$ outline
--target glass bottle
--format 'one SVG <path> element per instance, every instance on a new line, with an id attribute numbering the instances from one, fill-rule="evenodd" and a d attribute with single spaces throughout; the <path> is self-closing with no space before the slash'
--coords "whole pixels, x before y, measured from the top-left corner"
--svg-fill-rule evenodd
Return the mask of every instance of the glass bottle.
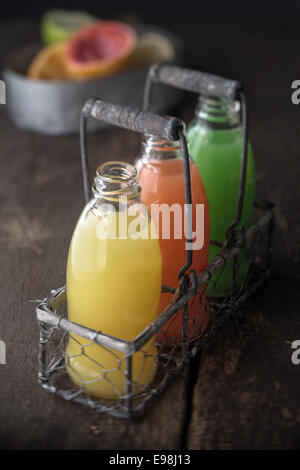
<path id="1" fill-rule="evenodd" d="M 161 255 L 157 238 L 151 236 L 153 226 L 146 208 L 140 201 L 140 189 L 135 168 L 131 164 L 120 162 L 108 162 L 98 167 L 93 186 L 93 197 L 84 209 L 75 228 L 70 245 L 67 266 L 67 299 L 69 320 L 104 333 L 130 342 L 156 317 L 161 289 Z M 68 373 L 77 386 L 82 387 L 93 396 L 114 399 L 125 393 L 125 359 L 124 354 L 96 344 L 72 334 L 66 349 L 66 365 Z M 132 390 L 134 394 L 142 392 L 153 379 L 157 364 L 157 349 L 152 338 L 140 351 L 132 355 Z"/>
<path id="2" fill-rule="evenodd" d="M 142 199 L 148 208 L 158 233 L 162 257 L 162 284 L 175 288 L 178 286 L 178 274 L 180 269 L 186 262 L 184 227 L 184 212 L 185 196 L 183 162 L 182 158 L 178 158 L 181 152 L 179 142 L 175 142 L 153 136 L 144 136 L 142 142 L 142 150 L 135 162 L 138 173 L 138 179 L 142 189 Z M 199 173 L 195 164 L 190 162 L 192 202 L 193 230 L 197 235 L 195 242 L 199 242 L 199 248 L 195 243 L 193 251 L 193 263 L 191 267 L 198 275 L 201 270 L 207 267 L 208 261 L 209 239 L 209 229 L 208 206 L 204 187 Z M 196 298 L 189 305 L 189 314 L 188 335 L 190 340 L 199 336 L 206 328 L 209 317 L 205 294 L 205 288 L 203 288 Z M 182 341 L 182 313 L 179 313 L 175 318 L 171 318 L 157 338 L 161 342 L 171 344 Z M 159 314 L 166 308 L 172 298 L 173 293 L 162 293 L 158 310 Z M 154 204 L 162 208 L 158 218 L 154 213 Z M 167 226 L 170 219 L 170 232 L 164 232 L 164 222 Z M 197 205 L 203 209 L 202 216 L 197 210 Z M 172 207 L 174 211 L 171 218 Z M 199 240 L 202 236 L 203 243 Z"/>
<path id="3" fill-rule="evenodd" d="M 242 134 L 240 110 L 240 102 L 231 100 L 206 97 L 201 95 L 196 110 L 196 116 L 187 128 L 187 134 L 189 151 L 200 172 L 205 188 L 209 204 L 210 224 L 210 239 L 223 243 L 226 238 L 226 231 L 229 225 L 235 220 L 236 215 L 240 178 L 240 171 L 242 151 Z M 242 216 L 239 226 L 246 228 L 251 224 L 255 194 L 255 176 L 254 161 L 250 143 L 248 143 L 248 150 L 247 171 Z M 232 291 L 232 260 L 226 266 L 222 274 L 217 274 L 211 279 L 218 282 L 210 282 L 207 288 L 207 294 L 214 296 L 224 296 Z M 240 250 L 238 266 L 238 285 L 241 286 L 247 277 L 249 266 L 244 250 Z M 211 244 L 209 254 L 210 261 L 220 252 L 221 248 Z"/>

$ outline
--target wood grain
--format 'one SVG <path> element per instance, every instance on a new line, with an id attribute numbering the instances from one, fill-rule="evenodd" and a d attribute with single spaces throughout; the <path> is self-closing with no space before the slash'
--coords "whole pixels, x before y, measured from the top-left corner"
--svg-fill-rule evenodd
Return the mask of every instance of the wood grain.
<path id="1" fill-rule="evenodd" d="M 155 402 L 144 419 L 131 422 L 93 413 L 77 405 L 66 402 L 43 391 L 37 383 L 37 359 L 38 329 L 33 305 L 30 300 L 46 296 L 50 289 L 62 286 L 65 281 L 65 267 L 68 246 L 73 229 L 84 203 L 81 175 L 78 137 L 52 138 L 26 133 L 16 129 L 8 122 L 3 112 L 0 116 L 1 140 L 0 160 L 1 184 L 0 240 L 1 264 L 0 281 L 2 306 L 1 310 L 0 337 L 5 340 L 7 347 L 7 364 L 0 367 L 0 448 L 120 449 L 175 448 L 179 447 L 184 409 L 184 378 L 179 379 L 160 399 Z M 108 159 L 132 159 L 138 152 L 139 140 L 137 135 L 112 129 L 90 137 L 91 172 L 95 172 L 96 165 Z M 170 400 L 177 405 L 170 408 Z"/>
<path id="2" fill-rule="evenodd" d="M 224 32 L 223 43 L 210 42 L 210 57 L 221 57 L 228 71 L 239 72 L 249 96 L 250 110 L 250 134 L 253 146 L 256 165 L 258 197 L 274 201 L 276 205 L 277 225 L 274 241 L 273 277 L 252 299 L 242 318 L 231 322 L 212 339 L 208 347 L 203 351 L 197 384 L 194 390 L 192 419 L 189 428 L 188 445 L 189 449 L 288 449 L 300 447 L 300 408 L 299 404 L 300 368 L 291 363 L 291 341 L 300 338 L 299 293 L 300 228 L 299 219 L 299 144 L 296 137 L 299 132 L 300 108 L 291 104 L 291 81 L 299 75 L 295 65 L 296 45 L 299 41 L 299 31 L 294 27 L 285 25 L 280 33 L 276 26 L 261 25 L 254 28 L 245 26 L 243 30 L 237 28 Z"/>
<path id="3" fill-rule="evenodd" d="M 252 139 L 256 161 L 258 196 L 273 200 L 277 206 L 277 226 L 274 251 L 274 273 L 271 281 L 251 300 L 243 317 L 232 321 L 216 334 L 202 354 L 198 379 L 193 396 L 193 410 L 190 425 L 184 421 L 185 409 L 192 397 L 186 390 L 184 378 L 177 380 L 141 420 L 132 422 L 119 420 L 92 412 L 48 394 L 36 384 L 38 331 L 33 306 L 28 300 L 46 295 L 50 288 L 64 285 L 67 250 L 73 228 L 83 204 L 83 196 L 79 156 L 78 137 L 51 138 L 23 132 L 13 127 L 7 118 L 4 108 L 0 107 L 0 252 L 1 256 L 0 287 L 1 291 L 0 338 L 5 340 L 7 347 L 7 365 L 0 365 L 0 448 L 80 449 L 179 449 L 184 431 L 186 446 L 191 449 L 236 448 L 299 448 L 300 409 L 299 404 L 300 368 L 291 364 L 291 340 L 300 339 L 299 242 L 299 109 L 290 102 L 290 82 L 298 77 L 298 48 L 300 32 L 298 25 L 250 25 L 234 23 L 208 23 L 170 24 L 166 25 L 178 32 L 186 40 L 186 66 L 243 80 L 249 98 Z M 139 149 L 139 136 L 117 129 L 111 129 L 90 137 L 91 171 L 100 163 L 113 158 L 132 161 Z M 36 22 L 1 23 L 0 32 L 0 61 L 11 48 L 39 37 Z M 189 121 L 195 102 L 195 97 L 189 97 L 175 113 Z"/>

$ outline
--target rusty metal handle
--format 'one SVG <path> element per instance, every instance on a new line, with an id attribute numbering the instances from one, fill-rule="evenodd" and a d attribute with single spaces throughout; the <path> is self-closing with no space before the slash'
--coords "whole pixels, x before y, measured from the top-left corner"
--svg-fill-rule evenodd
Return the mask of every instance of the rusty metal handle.
<path id="1" fill-rule="evenodd" d="M 148 111 L 153 83 L 161 83 L 184 90 L 213 97 L 233 99 L 237 99 L 238 94 L 242 89 L 242 84 L 238 81 L 207 73 L 203 72 L 171 65 L 161 64 L 155 64 L 150 67 L 145 85 L 144 98 L 144 104 L 143 109 Z"/>
<path id="2" fill-rule="evenodd" d="M 85 104 L 83 108 L 83 112 L 86 118 L 90 117 L 130 130 L 145 134 L 153 135 L 175 141 L 179 140 L 179 129 L 183 129 L 183 124 L 181 120 L 177 118 L 169 118 L 160 116 L 156 114 L 141 110 L 140 108 L 135 108 L 130 106 L 117 104 L 108 103 L 96 98 L 97 99 L 89 99 Z"/>
<path id="3" fill-rule="evenodd" d="M 184 265 L 180 270 L 178 276 L 180 280 L 188 270 L 192 264 L 193 252 L 189 245 L 192 243 L 192 202 L 190 172 L 190 163 L 186 138 L 184 132 L 184 125 L 183 121 L 177 118 L 169 118 L 128 106 L 108 103 L 96 98 L 86 100 L 81 112 L 80 123 L 80 136 L 81 158 L 85 201 L 87 204 L 90 199 L 90 192 L 88 162 L 87 139 L 86 121 L 90 117 L 124 128 L 145 134 L 153 135 L 175 141 L 180 139 L 183 161 L 185 192 L 185 212 L 186 220 L 185 233 L 187 245 L 186 246 L 186 260 Z"/>
<path id="4" fill-rule="evenodd" d="M 166 64 L 155 64 L 150 67 L 145 84 L 143 109 L 148 111 L 154 83 L 161 83 L 181 89 L 213 97 L 219 98 L 223 97 L 234 100 L 239 100 L 241 104 L 242 124 L 243 139 L 239 190 L 237 207 L 235 220 L 228 226 L 226 233 L 227 242 L 229 241 L 233 231 L 241 221 L 244 199 L 247 165 L 248 143 L 248 123 L 246 98 L 243 89 L 242 84 L 238 81 L 206 73 L 194 70 Z"/>
<path id="5" fill-rule="evenodd" d="M 153 135 L 175 141 L 181 139 L 184 127 L 183 121 L 177 118 L 170 118 L 164 117 L 135 108 L 129 106 L 109 103 L 103 101 L 97 98 L 92 98 L 87 100 L 82 109 L 80 119 L 80 142 L 84 192 L 86 204 L 89 200 L 90 196 L 87 139 L 87 119 L 90 117 L 127 129 L 146 134 Z"/>

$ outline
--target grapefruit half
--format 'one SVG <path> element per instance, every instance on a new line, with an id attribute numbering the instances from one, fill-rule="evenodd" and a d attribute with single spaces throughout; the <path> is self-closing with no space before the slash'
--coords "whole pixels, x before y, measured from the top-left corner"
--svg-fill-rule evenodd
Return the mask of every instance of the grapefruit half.
<path id="1" fill-rule="evenodd" d="M 135 49 L 137 41 L 136 33 L 128 26 L 122 23 L 114 21 L 100 21 L 102 22 L 83 28 L 68 40 L 66 50 L 66 65 L 69 72 L 75 79 L 87 79 L 108 76 L 121 70 L 129 64 L 132 55 Z"/>

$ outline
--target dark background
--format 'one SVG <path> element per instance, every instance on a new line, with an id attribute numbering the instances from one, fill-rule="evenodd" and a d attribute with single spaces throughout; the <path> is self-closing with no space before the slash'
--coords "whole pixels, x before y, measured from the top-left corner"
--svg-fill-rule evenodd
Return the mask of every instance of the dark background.
<path id="1" fill-rule="evenodd" d="M 0 338 L 6 340 L 8 364 L 0 369 L 0 448 L 21 449 L 300 449 L 300 366 L 291 364 L 291 342 L 300 338 L 300 186 L 299 145 L 300 123 L 300 107 L 291 103 L 291 82 L 299 78 L 300 2 L 268 3 L 256 0 L 245 4 L 244 0 L 219 2 L 184 1 L 185 10 L 176 9 L 171 1 L 93 1 L 11 2 L 7 0 L 1 4 L 0 39 L 0 60 L 16 47 L 39 39 L 39 15 L 51 7 L 84 9 L 102 18 L 135 18 L 140 21 L 163 25 L 180 36 L 185 43 L 185 64 L 189 67 L 240 79 L 243 83 L 248 97 L 250 120 L 250 134 L 256 162 L 257 195 L 259 199 L 271 200 L 277 205 L 272 278 L 251 299 L 241 317 L 233 319 L 217 332 L 214 338 L 203 351 L 199 367 L 193 366 L 162 395 L 145 418 L 137 422 L 121 421 L 66 402 L 43 391 L 37 384 L 38 329 L 33 304 L 28 300 L 46 295 L 50 288 L 64 285 L 65 263 L 70 236 L 83 204 L 78 136 L 52 137 L 28 133 L 14 127 L 7 117 L 4 107 L 0 109 L 0 203 L 0 247 L 1 259 L 0 282 Z M 139 150 L 139 137 L 133 133 L 120 133 L 118 129 L 108 129 L 103 135 L 91 134 L 89 144 L 93 159 L 91 167 L 111 158 L 118 160 L 136 157 Z M 178 111 L 178 115 L 188 119 L 193 112 L 196 97 L 190 96 Z"/>
<path id="2" fill-rule="evenodd" d="M 153 0 L 149 1 L 141 0 L 132 0 L 130 1 L 118 0 L 108 2 L 104 1 L 87 0 L 83 1 L 75 0 L 50 0 L 42 2 L 38 0 L 33 0 L 25 2 L 14 2 L 6 1 L 1 4 L 1 18 L 28 16 L 38 16 L 46 10 L 52 8 L 83 9 L 101 17 L 114 17 L 126 12 L 126 14 L 131 13 L 138 16 L 141 20 L 155 21 L 158 25 L 161 21 L 188 18 L 192 18 L 199 17 L 199 20 L 212 19 L 240 19 L 244 21 L 248 21 L 261 19 L 271 21 L 296 20 L 300 18 L 300 2 L 291 0 L 283 2 L 263 2 L 258 0 L 254 0 L 247 2 L 240 0 L 230 0 L 226 1 L 218 0 L 213 1 L 193 0 L 189 0 L 182 2 L 175 0 Z"/>

